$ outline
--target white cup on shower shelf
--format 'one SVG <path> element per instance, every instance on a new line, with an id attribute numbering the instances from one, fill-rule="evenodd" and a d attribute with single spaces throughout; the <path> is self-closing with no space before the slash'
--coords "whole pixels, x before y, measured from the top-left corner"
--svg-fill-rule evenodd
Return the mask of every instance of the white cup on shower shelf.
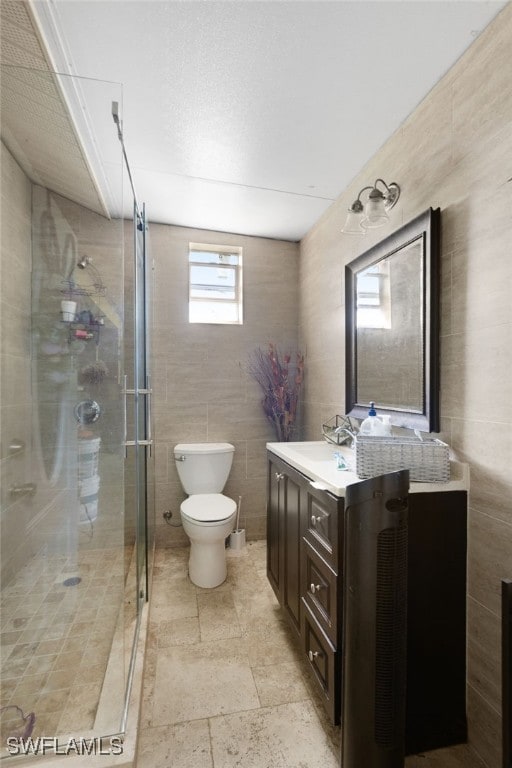
<path id="1" fill-rule="evenodd" d="M 61 310 L 62 320 L 65 322 L 73 322 L 76 316 L 77 302 L 69 300 L 61 300 Z"/>

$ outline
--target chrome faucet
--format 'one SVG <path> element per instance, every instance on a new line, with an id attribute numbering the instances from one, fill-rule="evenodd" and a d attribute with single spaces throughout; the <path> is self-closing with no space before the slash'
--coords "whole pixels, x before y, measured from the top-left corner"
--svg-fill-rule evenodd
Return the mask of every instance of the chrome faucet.
<path id="1" fill-rule="evenodd" d="M 339 426 L 332 431 L 336 435 L 340 435 L 344 433 L 347 435 L 350 440 L 350 447 L 352 447 L 354 439 L 356 435 L 355 431 L 343 426 Z"/>

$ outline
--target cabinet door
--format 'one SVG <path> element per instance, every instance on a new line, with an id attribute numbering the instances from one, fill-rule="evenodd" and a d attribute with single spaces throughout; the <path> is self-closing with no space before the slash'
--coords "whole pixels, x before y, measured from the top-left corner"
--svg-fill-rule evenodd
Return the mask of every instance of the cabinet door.
<path id="1" fill-rule="evenodd" d="M 300 634 L 300 581 L 299 577 L 300 555 L 300 504 L 301 498 L 300 487 L 292 477 L 285 476 L 281 482 L 284 486 L 285 505 L 282 516 L 283 524 L 283 546 L 284 552 L 283 565 L 284 569 L 283 588 L 283 607 L 287 613 L 297 633 Z"/>
<path id="2" fill-rule="evenodd" d="M 303 480 L 302 476 L 277 459 L 269 458 L 268 469 L 267 547 L 267 576 L 281 605 L 286 612 L 295 631 L 300 635 L 300 614 L 301 610 L 299 573 L 300 561 L 300 541 L 301 487 Z"/>

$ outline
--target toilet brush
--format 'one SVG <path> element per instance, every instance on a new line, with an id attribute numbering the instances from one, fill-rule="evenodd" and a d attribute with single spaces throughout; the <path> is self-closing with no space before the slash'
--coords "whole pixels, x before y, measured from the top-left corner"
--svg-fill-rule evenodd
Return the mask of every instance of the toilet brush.
<path id="1" fill-rule="evenodd" d="M 241 506 L 242 496 L 239 496 L 238 501 L 236 524 L 235 530 L 230 534 L 230 548 L 234 550 L 238 550 L 242 549 L 245 545 L 245 530 L 239 528 L 240 512 Z"/>

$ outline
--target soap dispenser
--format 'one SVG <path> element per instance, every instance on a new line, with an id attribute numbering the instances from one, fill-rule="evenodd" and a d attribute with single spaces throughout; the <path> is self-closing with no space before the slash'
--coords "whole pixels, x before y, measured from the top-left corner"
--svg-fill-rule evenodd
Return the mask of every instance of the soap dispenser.
<path id="1" fill-rule="evenodd" d="M 386 434 L 386 427 L 378 416 L 375 408 L 375 404 L 372 400 L 368 414 L 368 415 L 361 424 L 360 429 L 360 435 L 383 436 Z"/>

